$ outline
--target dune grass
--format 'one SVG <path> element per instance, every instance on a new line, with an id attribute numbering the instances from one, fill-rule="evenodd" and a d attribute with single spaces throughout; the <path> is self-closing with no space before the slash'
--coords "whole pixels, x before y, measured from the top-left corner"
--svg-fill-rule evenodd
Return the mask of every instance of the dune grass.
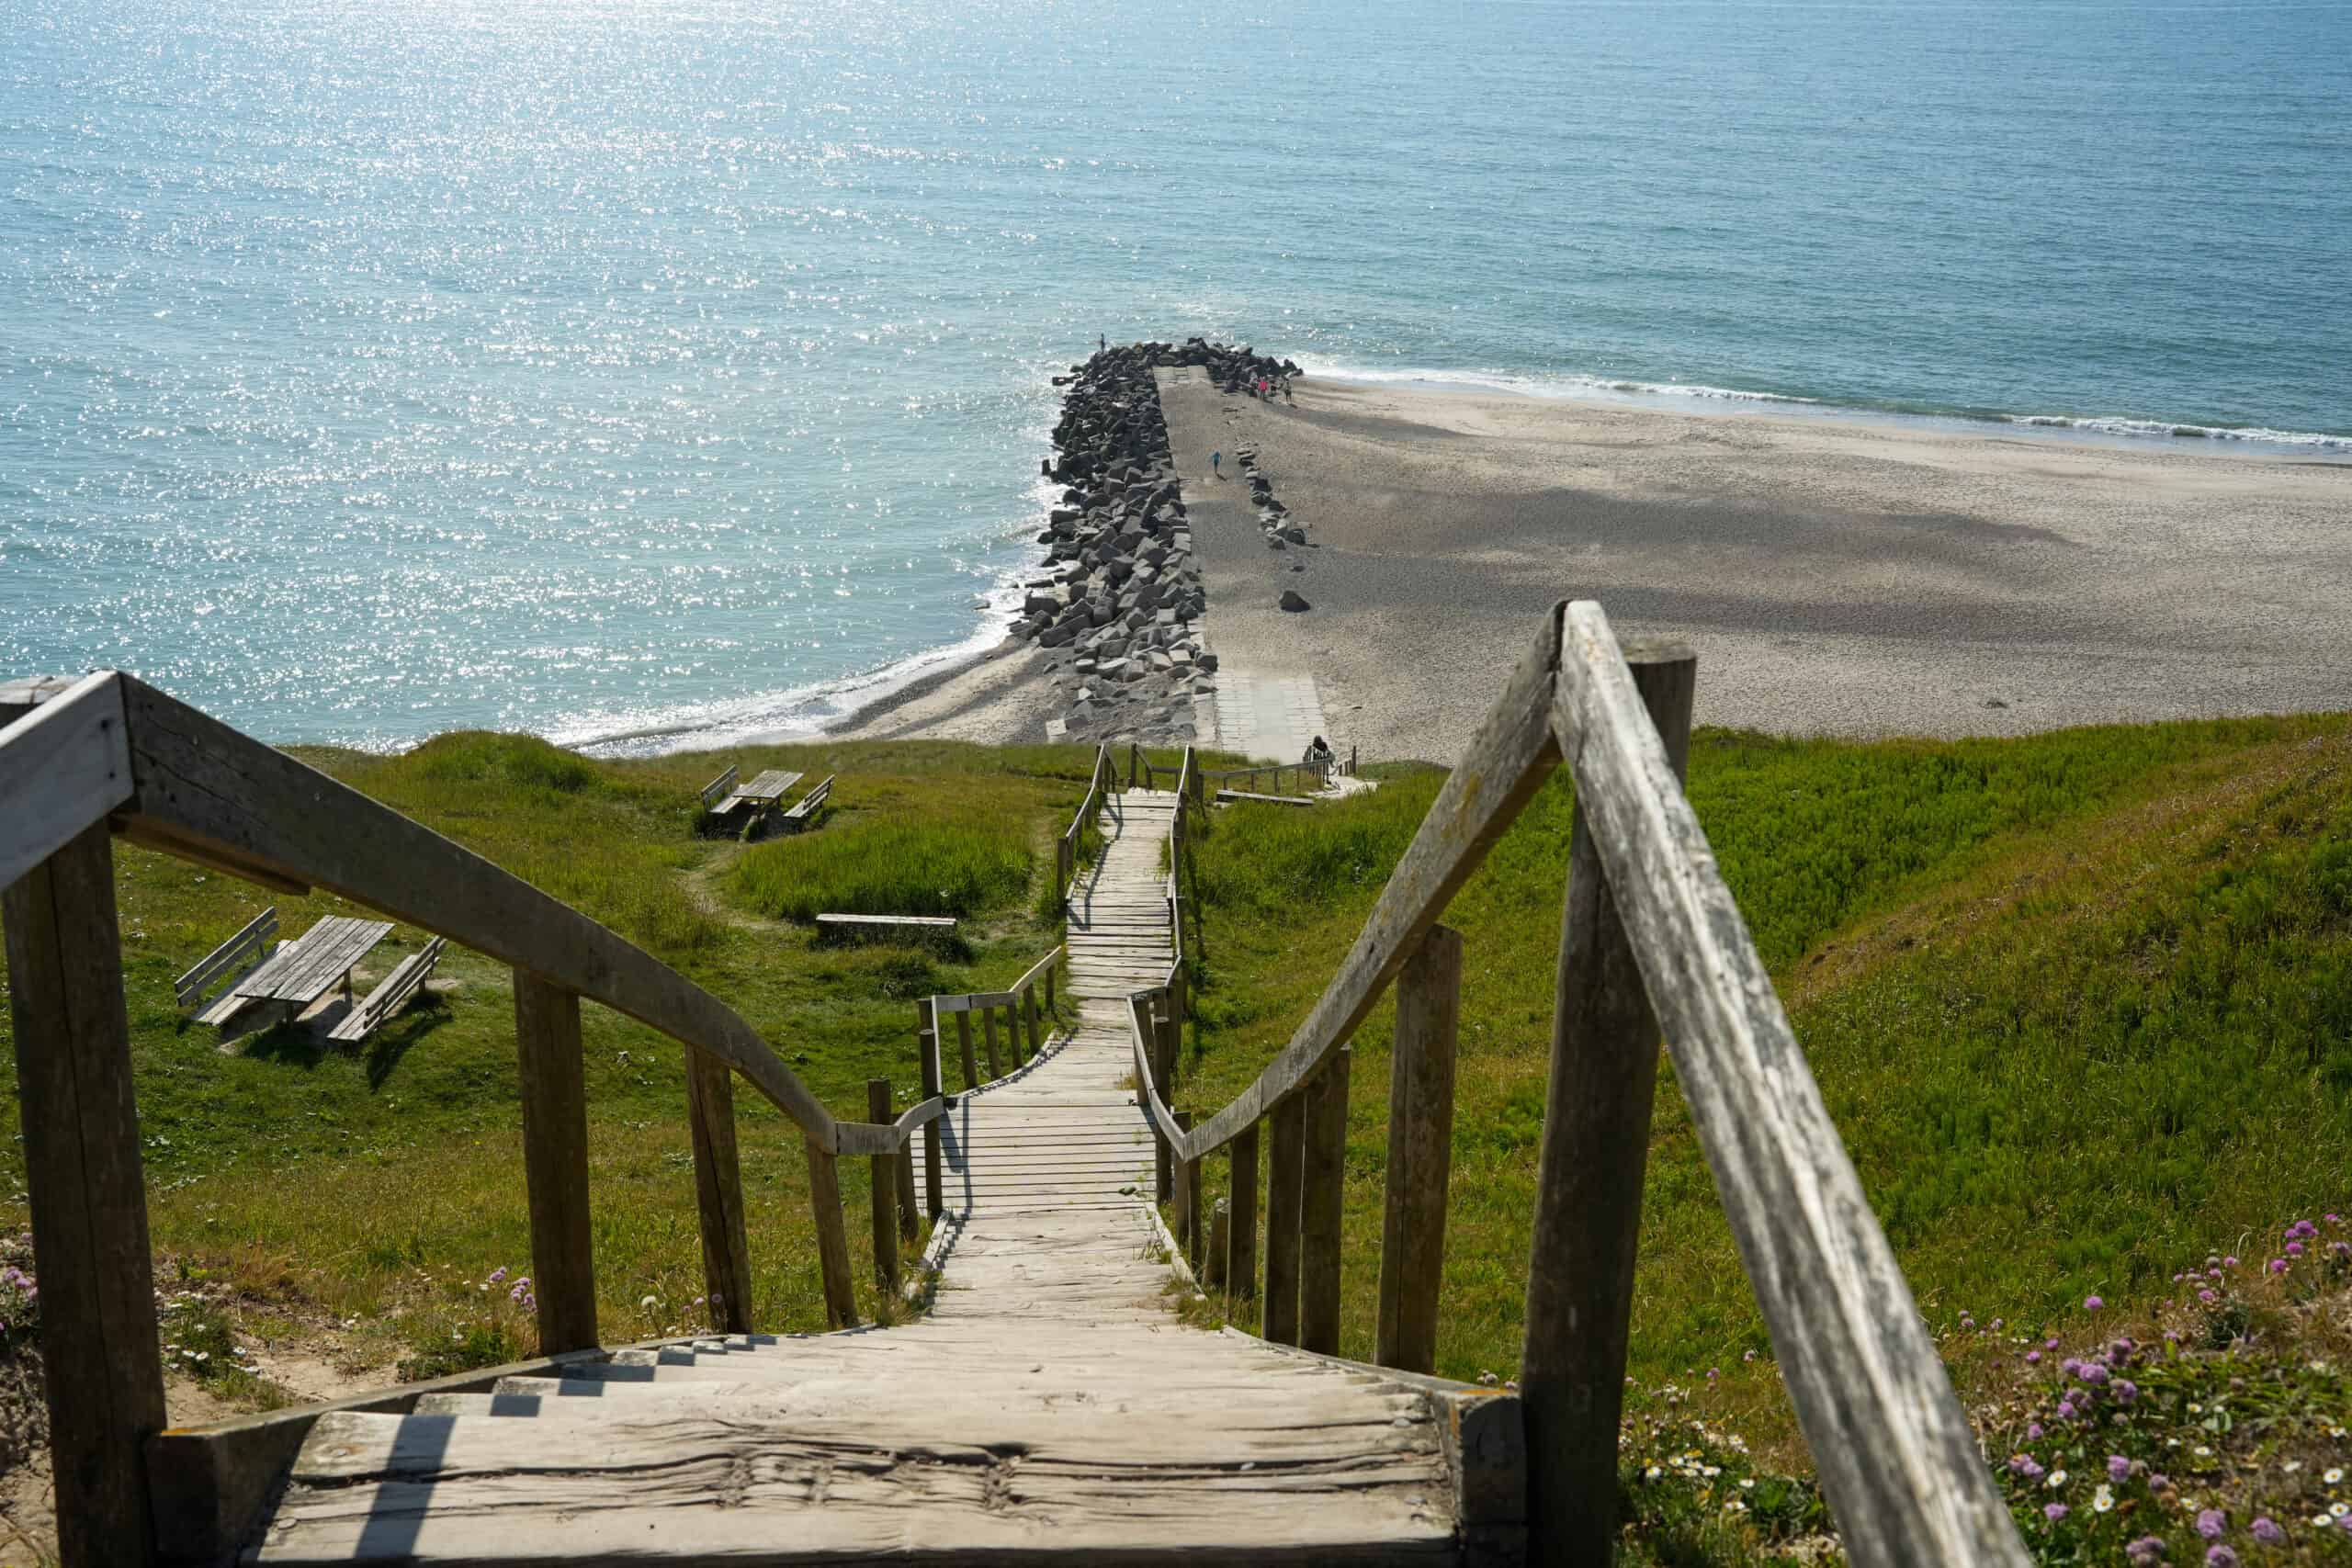
<path id="1" fill-rule="evenodd" d="M 1775 972 L 1829 1107 L 1931 1324 L 2077 1325 L 2086 1297 L 2154 1310 L 2184 1259 L 2343 1201 L 2352 1139 L 2352 728 L 2333 716 L 2086 730 L 2013 741 L 1838 743 L 1703 732 L 1693 746 L 1690 795 L 1762 952 Z M 1446 916 L 1465 936 L 1457 1111 L 1439 1371 L 1461 1377 L 1515 1372 L 1572 795 L 1564 773 L 1544 788 Z M 1197 856 L 1206 961 L 1179 1104 L 1209 1112 L 1254 1077 L 1326 985 L 1437 787 L 1435 770 L 1391 769 L 1378 795 L 1310 810 L 1248 806 L 1219 813 Z M 1736 1420 L 1776 1463 L 1803 1466 L 1763 1328 L 1668 1066 L 1662 1074 L 1643 1216 L 1631 1372 L 1643 1388 L 1701 1386 L 1717 1420 Z M 1385 1003 L 1356 1038 L 1350 1123 L 1342 1353 L 1369 1356 L 1376 1292 L 1391 1008 Z"/>
<path id="2" fill-rule="evenodd" d="M 729 888 L 738 902 L 773 918 L 807 921 L 822 912 L 887 915 L 967 917 L 1001 904 L 1027 888 L 1033 869 L 1028 826 L 992 808 L 994 803 L 958 801 L 934 814 L 913 809 L 905 797 L 921 793 L 910 789 L 868 819 L 843 825 L 832 833 L 789 837 L 753 847 L 735 864 Z"/>

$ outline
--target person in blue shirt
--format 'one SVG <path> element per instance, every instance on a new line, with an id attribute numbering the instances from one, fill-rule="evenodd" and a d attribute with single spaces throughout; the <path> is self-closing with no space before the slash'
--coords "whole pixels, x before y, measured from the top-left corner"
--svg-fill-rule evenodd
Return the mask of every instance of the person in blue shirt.
<path id="1" fill-rule="evenodd" d="M 1221 449 L 1212 452 L 1212 462 L 1213 475 L 1221 479 Z"/>

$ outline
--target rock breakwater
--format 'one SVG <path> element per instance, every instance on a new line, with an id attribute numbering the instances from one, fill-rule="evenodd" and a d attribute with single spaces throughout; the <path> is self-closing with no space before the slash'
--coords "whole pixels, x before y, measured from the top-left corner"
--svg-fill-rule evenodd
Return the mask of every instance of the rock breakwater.
<path id="1" fill-rule="evenodd" d="M 1045 475 L 1066 486 L 1037 540 L 1048 549 L 1044 573 L 1029 582 L 1012 634 L 1046 650 L 1064 714 L 1047 728 L 1074 739 L 1133 739 L 1170 743 L 1196 738 L 1195 699 L 1214 690 L 1216 656 L 1206 649 L 1200 626 L 1206 608 L 1188 513 L 1176 475 L 1154 370 L 1197 366 L 1221 389 L 1299 374 L 1296 366 L 1196 338 L 1182 344 L 1140 343 L 1105 349 L 1055 381 L 1065 389 L 1063 412 L 1053 434 L 1057 456 L 1043 461 Z"/>

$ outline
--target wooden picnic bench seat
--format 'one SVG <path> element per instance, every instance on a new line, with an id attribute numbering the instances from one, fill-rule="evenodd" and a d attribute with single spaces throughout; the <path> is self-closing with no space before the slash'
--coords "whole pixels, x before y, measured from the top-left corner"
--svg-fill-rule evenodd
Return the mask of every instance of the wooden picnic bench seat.
<path id="1" fill-rule="evenodd" d="M 957 922 L 954 917 L 890 916 L 840 913 L 819 913 L 815 919 L 820 935 L 845 939 L 866 935 L 912 935 L 935 939 L 954 936 Z"/>
<path id="2" fill-rule="evenodd" d="M 797 832 L 814 822 L 826 806 L 836 775 L 828 775 L 826 779 L 810 790 L 790 808 L 782 814 L 786 831 Z"/>
<path id="3" fill-rule="evenodd" d="M 726 795 L 733 788 L 738 777 L 738 767 L 730 763 L 720 774 L 699 791 L 699 797 L 702 807 L 707 810 L 712 807 L 715 802 Z"/>
<path id="4" fill-rule="evenodd" d="M 328 1034 L 331 1041 L 362 1042 L 404 1006 L 420 990 L 435 967 L 446 945 L 446 939 L 436 936 L 417 953 L 401 961 L 366 998 L 351 1007 Z"/>
<path id="5" fill-rule="evenodd" d="M 218 1026 L 224 1025 L 251 1001 L 236 994 L 236 985 L 253 973 L 270 956 L 268 944 L 278 930 L 277 911 L 271 906 L 174 982 L 175 1000 L 182 1012 L 194 1012 L 197 1022 Z M 204 989 L 226 975 L 229 985 L 209 1003 L 204 1000 Z"/>

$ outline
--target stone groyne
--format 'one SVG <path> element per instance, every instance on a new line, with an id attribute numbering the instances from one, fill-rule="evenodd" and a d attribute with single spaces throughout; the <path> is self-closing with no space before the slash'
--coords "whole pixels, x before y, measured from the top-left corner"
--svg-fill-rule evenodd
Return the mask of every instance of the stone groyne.
<path id="1" fill-rule="evenodd" d="M 1104 349 L 1056 381 L 1065 389 L 1063 412 L 1053 436 L 1057 456 L 1044 461 L 1044 473 L 1066 486 L 1038 541 L 1048 548 L 1045 574 L 1030 582 L 1012 636 L 1033 641 L 1046 653 L 1069 739 L 1179 742 L 1195 738 L 1194 700 L 1213 690 L 1216 658 L 1204 647 L 1200 624 L 1206 606 L 1184 502 L 1178 483 L 1154 371 L 1160 367 L 1198 367 L 1227 392 L 1300 373 L 1295 365 L 1195 338 L 1184 344 L 1142 343 Z"/>

